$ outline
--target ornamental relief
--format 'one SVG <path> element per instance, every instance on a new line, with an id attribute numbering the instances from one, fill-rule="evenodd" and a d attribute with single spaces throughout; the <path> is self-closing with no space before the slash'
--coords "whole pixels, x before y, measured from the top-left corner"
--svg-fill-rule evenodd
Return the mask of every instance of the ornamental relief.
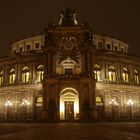
<path id="1" fill-rule="evenodd" d="M 58 45 L 59 46 L 59 50 L 63 50 L 68 51 L 77 50 L 79 48 L 80 42 L 79 40 L 72 36 L 68 37 L 63 37 L 59 40 Z"/>

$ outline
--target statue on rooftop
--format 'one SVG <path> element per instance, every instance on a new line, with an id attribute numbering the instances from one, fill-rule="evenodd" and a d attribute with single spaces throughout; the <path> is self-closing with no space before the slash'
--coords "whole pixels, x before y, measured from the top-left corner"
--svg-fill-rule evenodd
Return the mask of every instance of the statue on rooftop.
<path id="1" fill-rule="evenodd" d="M 76 14 L 75 10 L 67 7 L 66 7 L 60 11 L 60 17 L 59 26 L 73 26 L 78 25 L 77 19 L 76 18 Z"/>

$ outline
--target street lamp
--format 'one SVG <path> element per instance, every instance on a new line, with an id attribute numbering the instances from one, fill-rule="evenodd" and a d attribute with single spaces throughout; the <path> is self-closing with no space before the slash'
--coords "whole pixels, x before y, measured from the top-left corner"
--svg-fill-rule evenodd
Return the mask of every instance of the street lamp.
<path id="1" fill-rule="evenodd" d="M 133 100 L 129 99 L 127 102 L 127 106 L 129 107 L 129 115 L 132 120 L 133 118 L 133 104 L 134 104 Z"/>
<path id="2" fill-rule="evenodd" d="M 111 99 L 109 102 L 109 103 L 112 107 L 112 119 L 116 118 L 115 117 L 115 106 L 118 106 L 118 104 L 116 100 L 115 99 Z"/>
<path id="3" fill-rule="evenodd" d="M 30 102 L 26 99 L 21 103 L 24 108 L 25 121 L 27 118 L 27 106 L 31 105 L 30 104 Z"/>
<path id="4" fill-rule="evenodd" d="M 9 100 L 5 102 L 5 106 L 7 109 L 7 120 L 9 120 L 10 112 L 10 107 L 12 107 L 12 105 L 13 105 L 11 101 L 9 101 Z"/>

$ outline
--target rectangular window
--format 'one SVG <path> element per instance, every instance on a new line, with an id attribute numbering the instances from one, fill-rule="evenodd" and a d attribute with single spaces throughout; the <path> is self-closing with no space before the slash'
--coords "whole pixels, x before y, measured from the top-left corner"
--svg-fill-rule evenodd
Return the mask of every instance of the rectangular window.
<path id="1" fill-rule="evenodd" d="M 66 69 L 65 70 L 65 74 L 72 74 L 73 73 L 73 69 L 68 68 Z"/>
<path id="2" fill-rule="evenodd" d="M 23 50 L 23 48 L 21 46 L 19 49 L 19 52 L 22 52 Z"/>
<path id="3" fill-rule="evenodd" d="M 26 72 L 25 82 L 29 82 L 29 72 Z"/>
<path id="4" fill-rule="evenodd" d="M 32 45 L 27 45 L 26 48 L 26 50 L 30 50 L 31 46 Z"/>
<path id="5" fill-rule="evenodd" d="M 39 82 L 43 80 L 43 77 L 44 71 L 37 71 L 37 79 Z"/>
<path id="6" fill-rule="evenodd" d="M 22 82 L 25 82 L 25 73 L 23 73 L 22 76 Z"/>
<path id="7" fill-rule="evenodd" d="M 124 51 L 124 49 L 122 47 L 121 50 L 122 54 Z"/>
<path id="8" fill-rule="evenodd" d="M 138 85 L 139 83 L 139 79 L 138 75 L 136 79 L 137 83 Z"/>
<path id="9" fill-rule="evenodd" d="M 14 48 L 13 53 L 14 54 L 16 54 L 16 50 Z"/>
<path id="10" fill-rule="evenodd" d="M 107 49 L 111 50 L 111 45 L 109 44 L 107 44 Z"/>
<path id="11" fill-rule="evenodd" d="M 35 43 L 35 49 L 37 49 L 41 46 L 40 45 L 39 43 Z"/>
<path id="12" fill-rule="evenodd" d="M 139 84 L 139 76 L 138 75 L 134 75 L 134 79 L 136 84 Z"/>
<path id="13" fill-rule="evenodd" d="M 123 78 L 124 83 L 125 82 L 129 82 L 129 78 L 128 73 L 124 73 L 122 74 Z"/>
<path id="14" fill-rule="evenodd" d="M 29 72 L 24 72 L 26 73 L 22 73 L 22 82 L 29 82 L 29 78 L 30 76 Z"/>
<path id="15" fill-rule="evenodd" d="M 114 47 L 116 52 L 117 50 L 118 52 L 118 47 L 117 46 Z"/>
<path id="16" fill-rule="evenodd" d="M 97 71 L 97 81 L 100 81 L 101 79 L 101 72 L 99 71 Z"/>
<path id="17" fill-rule="evenodd" d="M 0 85 L 4 84 L 3 83 L 3 76 L 0 76 Z"/>
<path id="18" fill-rule="evenodd" d="M 10 84 L 14 83 L 15 79 L 15 74 L 11 74 L 10 77 L 9 82 Z"/>
<path id="19" fill-rule="evenodd" d="M 98 42 L 98 48 L 102 48 L 103 44 L 102 46 L 102 42 Z"/>
<path id="20" fill-rule="evenodd" d="M 129 78 L 127 73 L 126 76 L 126 82 L 129 82 Z"/>
<path id="21" fill-rule="evenodd" d="M 96 80 L 99 81 L 101 80 L 101 72 L 97 70 L 94 70 L 94 75 Z"/>

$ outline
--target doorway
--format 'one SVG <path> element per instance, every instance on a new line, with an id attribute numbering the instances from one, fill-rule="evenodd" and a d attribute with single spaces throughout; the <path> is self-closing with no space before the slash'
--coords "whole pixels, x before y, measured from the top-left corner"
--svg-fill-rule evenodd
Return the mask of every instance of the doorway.
<path id="1" fill-rule="evenodd" d="M 65 120 L 74 120 L 74 102 L 72 101 L 65 101 Z"/>
<path id="2" fill-rule="evenodd" d="M 71 88 L 66 88 L 62 90 L 60 94 L 60 105 L 59 107 L 60 111 L 59 109 L 60 115 L 60 120 L 76 120 L 80 118 L 78 118 L 79 110 L 79 98 L 78 93 L 75 89 Z"/>

